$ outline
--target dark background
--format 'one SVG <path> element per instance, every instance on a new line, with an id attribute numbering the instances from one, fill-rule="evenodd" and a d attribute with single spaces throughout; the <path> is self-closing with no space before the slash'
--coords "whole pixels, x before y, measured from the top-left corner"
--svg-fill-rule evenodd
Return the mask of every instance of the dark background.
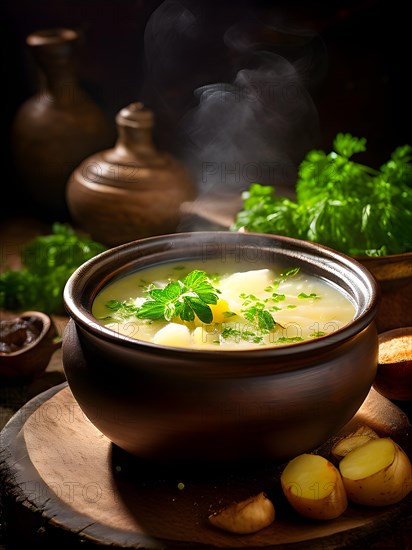
<path id="1" fill-rule="evenodd" d="M 162 2 L 154 0 L 2 0 L 2 69 L 3 109 L 2 132 L 4 136 L 3 189 L 10 191 L 12 199 L 7 202 L 6 215 L 24 212 L 30 207 L 25 203 L 10 151 L 10 129 L 18 107 L 36 91 L 35 71 L 24 39 L 32 31 L 52 27 L 69 27 L 80 30 L 83 36 L 79 66 L 79 74 L 82 85 L 112 120 L 119 109 L 133 101 L 142 100 L 154 110 L 157 118 L 156 139 L 159 146 L 179 156 L 179 142 L 175 133 L 177 123 L 195 101 L 193 90 L 200 85 L 232 79 L 242 62 L 242 54 L 228 50 L 222 39 L 223 31 L 236 22 L 254 21 L 260 30 L 254 38 L 256 47 L 279 52 L 293 60 L 299 53 L 300 41 L 294 41 L 292 29 L 299 29 L 298 36 L 311 35 L 312 64 L 306 75 L 306 84 L 318 111 L 320 134 L 318 145 L 329 150 L 336 132 L 348 132 L 368 139 L 368 149 L 363 158 L 363 162 L 378 166 L 385 162 L 396 146 L 412 142 L 410 129 L 411 97 L 409 78 L 410 69 L 411 35 L 407 16 L 401 3 L 372 0 L 327 2 L 270 1 L 246 2 L 242 1 L 200 2 L 181 0 L 181 4 L 190 8 L 203 21 L 202 37 L 191 36 L 191 41 L 175 48 L 172 66 L 154 83 L 145 59 L 144 32 L 149 18 Z M 276 20 L 289 30 L 280 41 L 266 32 Z M 172 98 L 166 107 L 164 97 Z M 300 160 L 303 152 L 299 151 L 296 161 Z"/>

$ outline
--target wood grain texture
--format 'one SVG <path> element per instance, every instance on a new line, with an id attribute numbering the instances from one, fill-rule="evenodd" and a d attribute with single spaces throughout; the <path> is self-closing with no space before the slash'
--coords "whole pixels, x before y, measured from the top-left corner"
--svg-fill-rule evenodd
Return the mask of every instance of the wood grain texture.
<path id="1" fill-rule="evenodd" d="M 376 509 L 351 505 L 341 517 L 327 522 L 315 522 L 297 516 L 282 497 L 279 486 L 280 465 L 255 468 L 235 464 L 231 471 L 206 471 L 187 466 L 170 470 L 142 461 L 125 453 L 115 446 L 89 422 L 78 406 L 67 384 L 63 383 L 44 392 L 27 403 L 8 423 L 0 434 L 0 471 L 10 546 L 21 544 L 39 545 L 44 548 L 110 547 L 140 549 L 271 549 L 316 549 L 359 548 L 368 543 L 368 548 L 407 548 L 405 541 L 412 535 L 407 528 L 412 518 L 412 500 L 411 495 L 398 505 Z M 206 522 L 208 515 L 221 506 L 257 493 L 265 490 L 276 506 L 276 520 L 271 526 L 253 535 L 235 535 L 216 530 Z M 401 410 L 372 389 L 370 394 L 359 412 L 342 432 L 350 431 L 360 423 L 367 423 L 381 435 L 389 435 L 404 445 L 410 454 L 411 429 L 408 419 Z M 389 532 L 394 546 L 380 546 L 384 535 Z M 333 441 L 329 441 L 319 452 L 326 455 Z"/>

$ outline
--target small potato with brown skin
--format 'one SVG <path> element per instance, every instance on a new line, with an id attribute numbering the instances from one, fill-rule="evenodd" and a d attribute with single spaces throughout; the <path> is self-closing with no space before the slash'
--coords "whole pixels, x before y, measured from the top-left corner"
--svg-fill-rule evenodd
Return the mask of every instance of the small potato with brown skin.
<path id="1" fill-rule="evenodd" d="M 284 495 L 295 510 L 303 516 L 317 520 L 327 520 L 339 517 L 346 509 L 348 504 L 347 497 L 339 470 L 328 460 L 320 455 L 304 453 L 291 460 L 286 466 L 281 475 L 281 484 Z"/>
<path id="2" fill-rule="evenodd" d="M 212 525 L 223 530 L 238 534 L 251 534 L 269 526 L 275 520 L 275 508 L 264 492 L 262 492 L 243 501 L 232 504 L 221 510 L 210 515 L 208 519 Z"/>
<path id="3" fill-rule="evenodd" d="M 347 454 L 339 464 L 339 468 L 348 498 L 355 503 L 370 506 L 384 506 L 398 503 L 412 491 L 412 465 L 404 450 L 390 438 L 378 438 L 370 441 Z"/>

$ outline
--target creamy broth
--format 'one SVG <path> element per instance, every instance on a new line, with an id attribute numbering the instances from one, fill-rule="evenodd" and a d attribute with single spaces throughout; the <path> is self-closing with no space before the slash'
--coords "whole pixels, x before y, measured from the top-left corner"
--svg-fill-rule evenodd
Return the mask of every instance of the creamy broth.
<path id="1" fill-rule="evenodd" d="M 322 279 L 304 273 L 296 268 L 274 267 L 231 272 L 222 270 L 222 263 L 210 260 L 207 264 L 190 261 L 173 264 L 168 263 L 138 271 L 112 282 L 101 290 L 94 300 L 92 313 L 99 322 L 116 332 L 137 339 L 171 347 L 223 350 L 251 349 L 297 343 L 329 334 L 349 323 L 356 313 L 355 307 L 348 297 L 336 287 Z M 147 291 L 155 288 L 164 289 L 170 282 L 182 280 L 195 270 L 206 272 L 208 281 L 215 291 L 216 303 L 205 304 L 206 309 L 210 308 L 212 317 L 211 322 L 202 322 L 195 313 L 193 320 L 183 320 L 178 316 L 172 316 L 169 321 L 165 319 L 138 318 L 135 313 L 142 314 L 142 306 L 150 301 L 149 307 L 154 306 L 154 301 Z M 168 309 L 165 316 L 170 316 Z"/>

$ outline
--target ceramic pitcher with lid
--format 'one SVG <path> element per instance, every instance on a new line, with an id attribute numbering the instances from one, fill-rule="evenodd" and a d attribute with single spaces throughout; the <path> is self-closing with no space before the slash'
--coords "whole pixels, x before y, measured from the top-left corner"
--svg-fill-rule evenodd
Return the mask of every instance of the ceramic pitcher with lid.
<path id="1" fill-rule="evenodd" d="M 154 113 L 139 101 L 130 104 L 119 111 L 116 117 L 118 137 L 114 147 L 97 153 L 87 158 L 74 170 L 68 181 L 66 191 L 67 202 L 71 216 L 76 223 L 96 240 L 108 246 L 114 246 L 137 239 L 176 231 L 180 220 L 180 208 L 183 202 L 194 200 L 195 194 L 195 186 L 191 175 L 184 165 L 171 154 L 158 150 L 153 141 Z"/>

